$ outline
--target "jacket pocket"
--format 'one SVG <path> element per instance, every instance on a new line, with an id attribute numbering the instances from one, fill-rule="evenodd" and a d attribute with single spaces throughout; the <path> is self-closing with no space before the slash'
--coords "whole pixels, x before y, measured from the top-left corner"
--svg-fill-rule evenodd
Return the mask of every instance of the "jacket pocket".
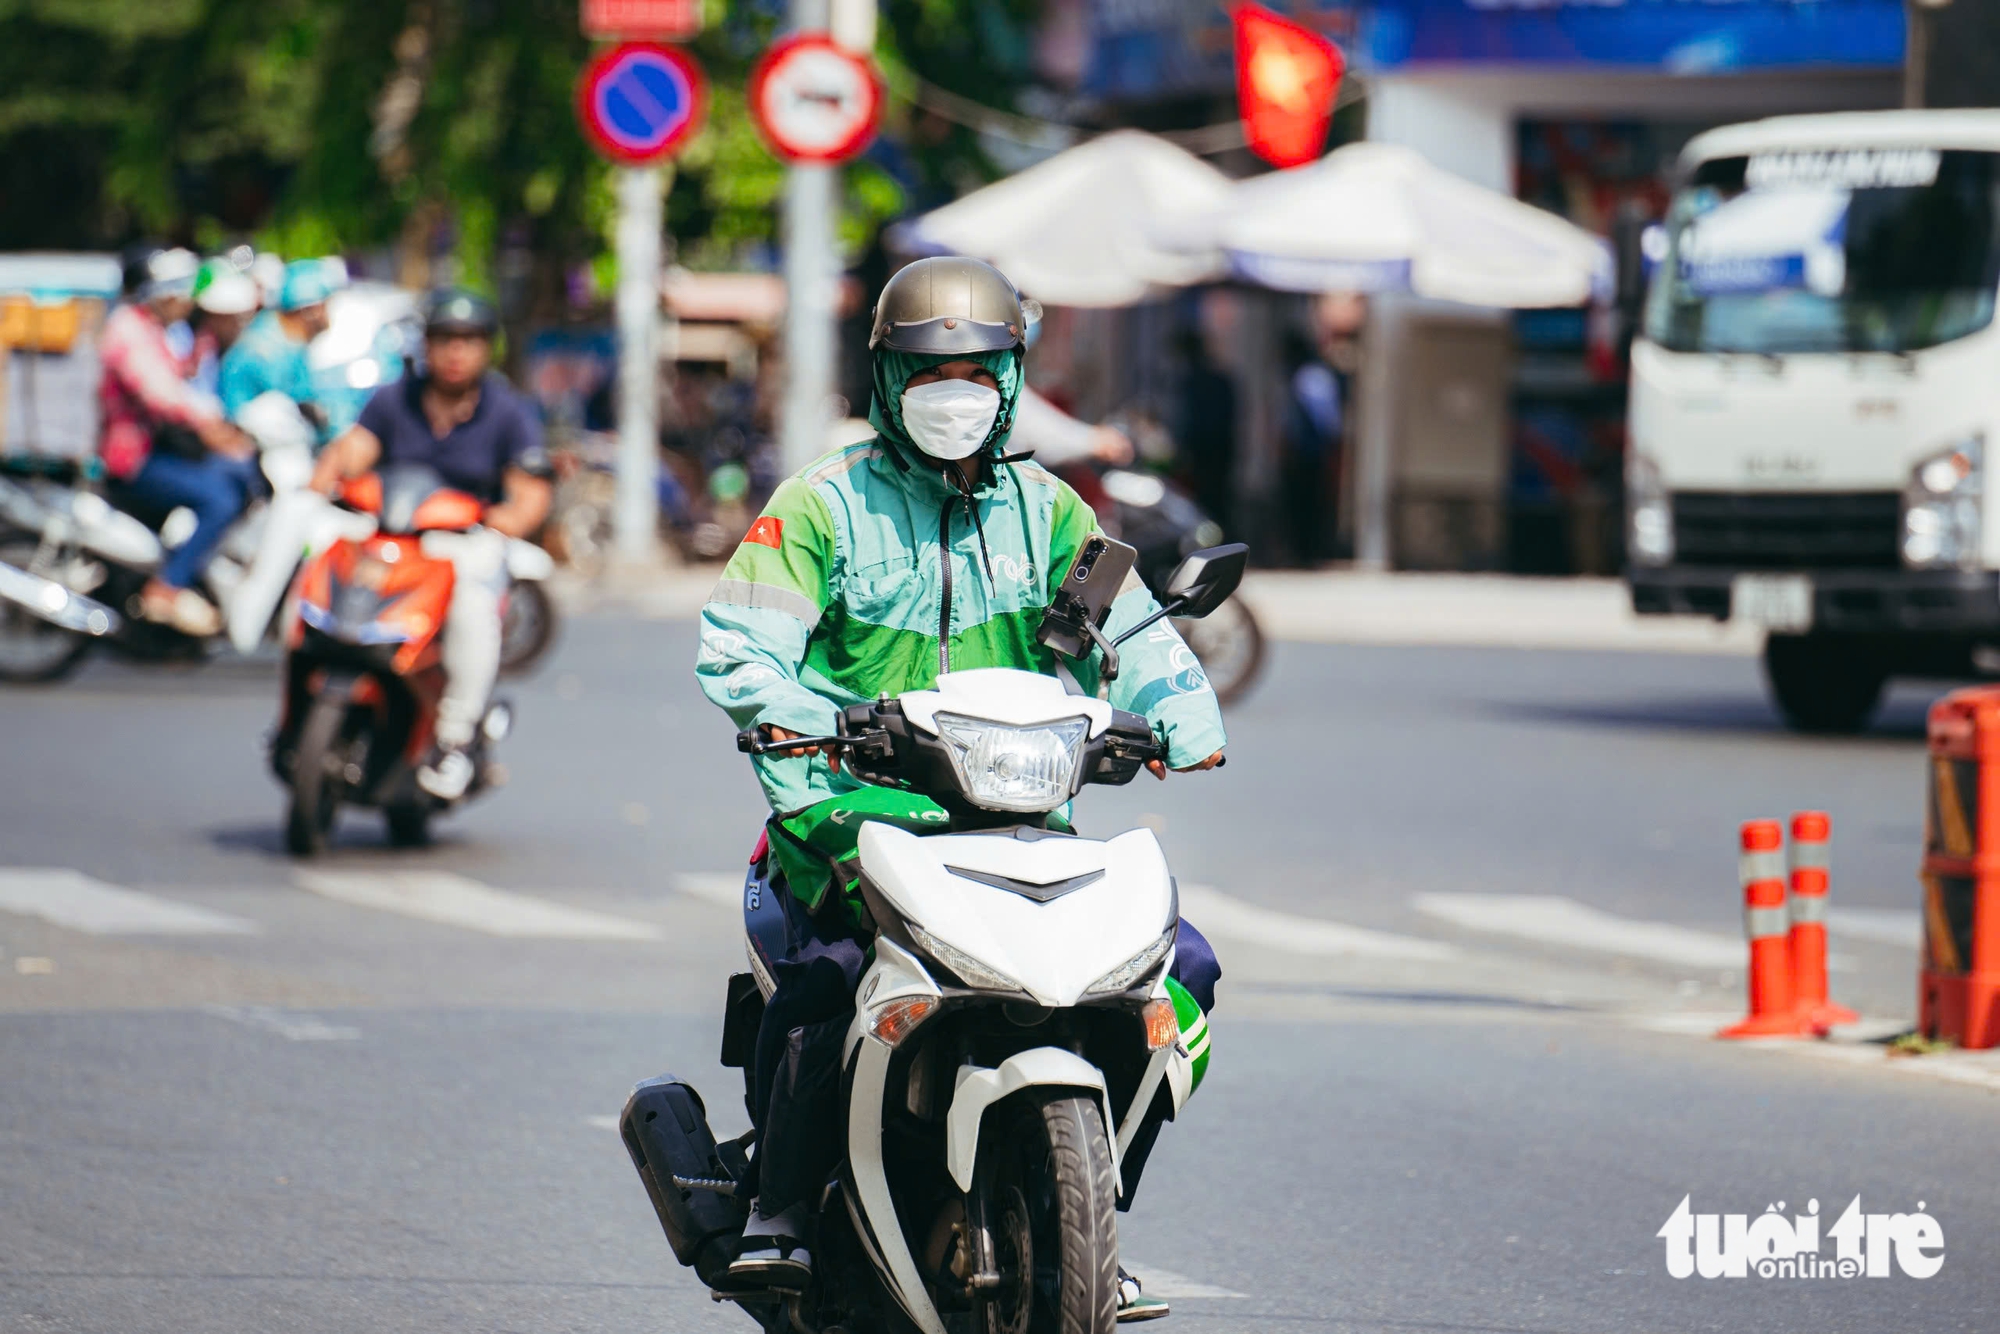
<path id="1" fill-rule="evenodd" d="M 879 564 L 848 574 L 841 584 L 840 599 L 851 616 L 868 624 L 897 628 L 911 628 L 925 594 L 923 576 L 912 560 L 906 558 Z"/>

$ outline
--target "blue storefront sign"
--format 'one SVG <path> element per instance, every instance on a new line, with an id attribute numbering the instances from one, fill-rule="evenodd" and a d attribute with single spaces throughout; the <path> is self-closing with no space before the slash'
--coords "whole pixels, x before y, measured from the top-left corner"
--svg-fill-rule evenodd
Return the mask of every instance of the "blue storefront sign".
<path id="1" fill-rule="evenodd" d="M 1462 0 L 1378 0 L 1362 11 L 1359 47 L 1364 64 L 1381 71 L 1437 64 L 1582 65 L 1649 69 L 1692 75 L 1800 66 L 1893 67 L 1902 63 L 1905 27 L 1903 0 L 1614 0 L 1501 2 Z"/>

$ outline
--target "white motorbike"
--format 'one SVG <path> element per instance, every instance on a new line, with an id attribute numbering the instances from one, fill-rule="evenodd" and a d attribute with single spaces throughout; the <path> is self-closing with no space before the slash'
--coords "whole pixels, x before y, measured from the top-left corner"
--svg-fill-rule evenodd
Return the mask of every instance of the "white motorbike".
<path id="1" fill-rule="evenodd" d="M 931 796 L 950 820 L 927 836 L 875 821 L 860 828 L 858 871 L 873 947 L 850 1024 L 837 1033 L 842 1076 L 825 1124 L 838 1127 L 842 1161 L 818 1200 L 813 1279 L 804 1292 L 733 1286 L 727 1272 L 747 1215 L 750 1136 L 717 1144 L 695 1090 L 670 1074 L 638 1085 L 620 1117 L 623 1137 L 677 1258 L 773 1334 L 876 1330 L 930 1334 L 1109 1334 L 1117 1317 L 1117 1205 L 1137 1185 L 1127 1156 L 1149 1115 L 1171 1117 L 1188 1095 L 1205 1038 L 1188 1047 L 1165 978 L 1173 962 L 1179 916 L 1176 886 L 1153 832 L 1139 828 L 1105 839 L 1079 837 L 1054 818 L 1087 784 L 1124 784 L 1165 751 L 1145 719 L 1073 689 L 1074 682 L 1008 668 L 944 674 L 934 687 L 847 708 L 839 735 L 773 743 L 746 731 L 738 747 L 754 754 L 830 746 L 857 777 Z M 752 1074 L 757 1029 L 776 969 L 801 936 L 796 901 L 773 888 L 774 860 L 761 843 L 746 882 L 745 919 L 751 973 L 731 979 L 722 1058 Z M 1167 583 L 1165 616 L 1201 617 L 1226 600 L 1242 576 L 1246 551 L 1240 545 L 1193 553 Z M 1104 653 L 1103 670 L 1116 675 L 1117 648 L 1100 633 L 1101 610 L 1061 605 L 1049 617 Z"/>
<path id="2" fill-rule="evenodd" d="M 209 644 L 137 617 L 139 591 L 194 528 L 193 512 L 180 508 L 159 517 L 157 529 L 91 490 L 0 479 L 0 682 L 57 680 L 74 670 L 93 646 L 102 641 L 135 658 L 158 659 L 206 657 Z M 257 443 L 259 468 L 272 494 L 250 506 L 224 537 L 203 576 L 203 590 L 223 613 L 225 640 L 246 655 L 275 634 L 287 592 L 301 563 L 339 539 L 363 540 L 373 532 L 374 519 L 336 506 L 311 488 L 315 431 L 293 400 L 274 390 L 245 405 L 236 422 Z M 508 569 L 515 582 L 503 631 L 503 669 L 519 670 L 545 650 L 555 631 L 555 611 L 545 587 L 554 563 L 541 548 L 515 538 L 508 545 Z"/>

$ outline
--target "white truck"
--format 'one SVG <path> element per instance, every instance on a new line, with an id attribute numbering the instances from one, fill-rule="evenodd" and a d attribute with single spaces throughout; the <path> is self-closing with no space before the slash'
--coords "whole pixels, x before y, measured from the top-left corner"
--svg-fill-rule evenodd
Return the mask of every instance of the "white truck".
<path id="1" fill-rule="evenodd" d="M 1780 712 L 1798 730 L 1845 733 L 1867 725 L 1891 676 L 1977 676 L 2000 668 L 2000 526 L 1983 453 L 1990 438 L 2000 449 L 2000 111 L 1894 111 L 1776 118 L 1704 132 L 1684 149 L 1668 221 L 1645 238 L 1653 273 L 1640 336 L 1633 345 L 1627 472 L 1628 582 L 1637 613 L 1744 619 L 1766 628 L 1765 676 Z"/>

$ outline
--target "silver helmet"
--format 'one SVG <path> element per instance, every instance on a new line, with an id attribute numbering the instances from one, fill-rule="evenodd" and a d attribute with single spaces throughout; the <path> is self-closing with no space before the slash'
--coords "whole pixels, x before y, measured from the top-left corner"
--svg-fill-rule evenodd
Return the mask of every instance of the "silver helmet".
<path id="1" fill-rule="evenodd" d="M 1039 303 L 1021 297 L 1014 285 L 996 267 L 974 258 L 936 257 L 917 260 L 894 274 L 885 285 L 876 304 L 869 343 L 871 350 L 885 348 L 924 355 L 946 355 L 1015 349 L 1025 350 L 1027 325 L 1041 313 Z"/>

